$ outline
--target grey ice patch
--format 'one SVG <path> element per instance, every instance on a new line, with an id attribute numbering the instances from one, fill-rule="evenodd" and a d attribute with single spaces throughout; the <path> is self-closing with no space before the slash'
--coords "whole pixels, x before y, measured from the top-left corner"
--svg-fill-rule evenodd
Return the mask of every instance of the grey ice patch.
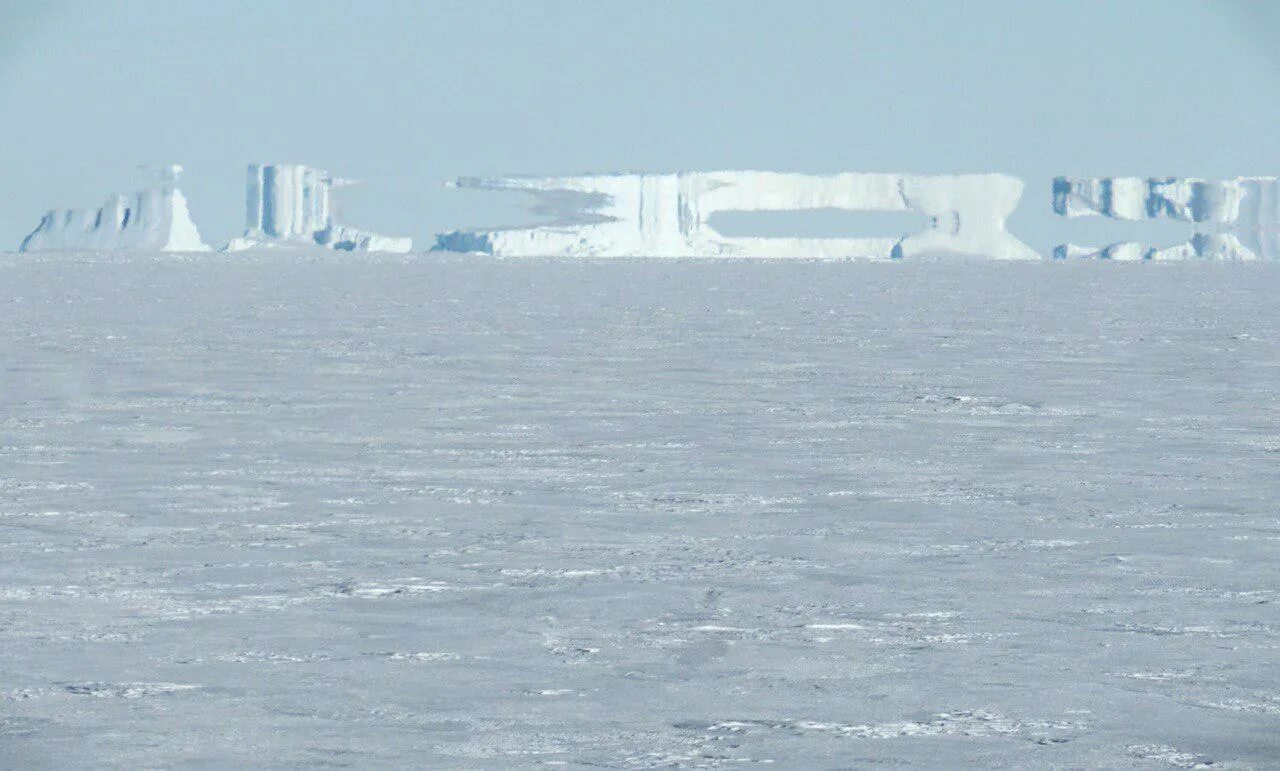
<path id="1" fill-rule="evenodd" d="M 67 693 L 78 696 L 87 696 L 99 698 L 111 698 L 134 699 L 169 695 L 197 690 L 204 686 L 198 685 L 157 682 L 153 683 L 139 682 L 113 683 L 105 682 L 86 682 L 65 685 L 64 689 Z"/>
<path id="2" fill-rule="evenodd" d="M 1228 768 L 1228 765 L 1220 764 L 1205 756 L 1183 751 L 1167 745 L 1132 745 L 1127 748 L 1129 754 L 1136 759 L 1155 761 L 1174 768 L 1191 769 Z"/>
<path id="3" fill-rule="evenodd" d="M 677 728 L 708 733 L 748 733 L 758 731 L 780 731 L 799 735 L 822 734 L 859 739 L 889 739 L 913 737 L 931 737 L 955 735 L 969 737 L 1012 736 L 1025 733 L 1068 732 L 1083 730 L 1086 726 L 1074 721 L 1017 720 L 983 710 L 936 713 L 931 719 L 895 721 L 869 724 L 829 722 L 805 720 L 731 720 L 710 722 L 698 721 L 684 721 L 674 724 Z"/>

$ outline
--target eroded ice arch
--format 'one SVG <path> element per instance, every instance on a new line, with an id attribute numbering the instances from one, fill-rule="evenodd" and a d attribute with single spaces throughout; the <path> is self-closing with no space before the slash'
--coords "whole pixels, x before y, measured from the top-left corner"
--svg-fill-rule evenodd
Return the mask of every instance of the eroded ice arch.
<path id="1" fill-rule="evenodd" d="M 1079 178 L 1057 177 L 1053 185 L 1053 208 L 1057 214 L 1068 217 L 1100 216 L 1127 221 L 1164 219 L 1190 223 L 1195 229 L 1186 242 L 1163 248 L 1135 242 L 1119 243 L 1100 248 L 1065 244 L 1056 247 L 1055 257 L 1086 257 L 1108 259 L 1176 260 L 1181 259 L 1280 259 L 1280 177 L 1244 177 L 1221 181 L 1174 177 L 1152 178 L 1125 177 L 1103 178 Z"/>
<path id="2" fill-rule="evenodd" d="M 748 171 L 666 174 L 625 174 L 555 177 L 460 178 L 454 185 L 470 189 L 526 191 L 536 197 L 532 210 L 553 216 L 553 222 L 535 227 L 453 232 L 438 236 L 436 249 L 516 256 L 557 255 L 625 256 L 720 256 L 853 258 L 884 259 L 930 255 L 960 255 L 1002 259 L 1039 259 L 1039 255 L 1005 230 L 1005 220 L 1017 205 L 1024 187 L 1019 179 L 999 174 L 927 176 L 851 173 L 825 175 Z M 739 238 L 723 236 L 708 224 L 712 214 L 730 211 L 778 211 L 840 208 L 851 211 L 917 212 L 928 219 L 925 229 L 902 237 L 860 238 Z"/>

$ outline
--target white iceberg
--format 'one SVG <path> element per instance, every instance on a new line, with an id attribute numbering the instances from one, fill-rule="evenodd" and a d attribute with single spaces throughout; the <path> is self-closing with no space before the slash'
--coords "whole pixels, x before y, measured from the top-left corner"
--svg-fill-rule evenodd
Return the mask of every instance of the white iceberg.
<path id="1" fill-rule="evenodd" d="M 1019 201 L 1023 187 L 1021 180 L 1001 174 L 925 176 L 857 173 L 826 175 L 747 171 L 664 174 L 622 174 L 562 177 L 461 178 L 454 185 L 462 188 L 525 191 L 535 196 L 534 211 L 550 213 L 558 219 L 540 227 L 451 232 L 437 236 L 437 250 L 489 253 L 510 256 L 565 255 L 606 256 L 724 256 L 885 259 L 931 255 L 959 255 L 1001 259 L 1040 259 L 1036 252 L 1006 231 L 1004 223 Z M 775 238 L 723 236 L 707 223 L 716 212 L 838 209 L 854 211 L 917 212 L 928 218 L 924 230 L 901 237 L 861 238 Z"/>
<path id="2" fill-rule="evenodd" d="M 412 248 L 412 240 L 407 237 L 386 236 L 335 223 L 332 218 L 331 190 L 355 183 L 308 166 L 288 164 L 252 164 L 248 167 L 247 206 L 247 222 L 244 236 L 232 239 L 226 251 L 239 251 L 256 247 L 315 246 L 347 251 L 408 253 Z"/>
<path id="3" fill-rule="evenodd" d="M 198 252 L 209 251 L 191 217 L 185 197 L 175 185 L 182 168 L 172 165 L 160 168 L 160 186 L 129 195 L 111 195 L 102 208 L 55 210 L 47 212 L 38 227 L 21 242 L 20 251 L 27 252 L 49 251 L 113 251 Z"/>
<path id="4" fill-rule="evenodd" d="M 1079 178 L 1057 177 L 1053 185 L 1053 208 L 1057 214 L 1068 217 L 1101 216 L 1127 221 L 1165 219 L 1189 223 L 1197 228 L 1186 242 L 1162 249 L 1134 242 L 1119 243 L 1100 248 L 1064 244 L 1055 248 L 1055 258 L 1080 257 L 1125 260 L 1225 259 L 1229 260 L 1280 259 L 1280 177 L 1244 177 L 1221 181 L 1175 177 L 1153 178 L 1122 177 L 1110 178 Z"/>

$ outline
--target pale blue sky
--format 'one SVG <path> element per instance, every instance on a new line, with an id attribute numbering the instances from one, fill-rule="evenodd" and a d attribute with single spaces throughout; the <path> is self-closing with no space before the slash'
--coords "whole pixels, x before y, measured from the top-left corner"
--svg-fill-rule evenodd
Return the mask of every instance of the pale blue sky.
<path id="1" fill-rule="evenodd" d="M 424 249 L 443 228 L 507 223 L 519 200 L 441 189 L 442 180 L 465 174 L 745 168 L 806 171 L 1005 172 L 1021 175 L 1029 186 L 1012 228 L 1037 248 L 1081 235 L 1083 223 L 1056 221 L 1049 211 L 1049 179 L 1055 174 L 1169 174 L 1217 177 L 1280 173 L 1279 15 L 1273 2 L 1166 0 L 971 0 L 643 2 L 411 1 L 28 2 L 0 0 L 0 248 L 12 250 L 48 207 L 96 205 L 108 192 L 138 187 L 137 165 L 177 161 L 188 168 L 183 186 L 206 240 L 219 246 L 243 227 L 243 167 L 250 161 L 305 162 L 369 182 L 363 189 L 344 191 L 341 207 L 350 224 L 413 236 Z"/>

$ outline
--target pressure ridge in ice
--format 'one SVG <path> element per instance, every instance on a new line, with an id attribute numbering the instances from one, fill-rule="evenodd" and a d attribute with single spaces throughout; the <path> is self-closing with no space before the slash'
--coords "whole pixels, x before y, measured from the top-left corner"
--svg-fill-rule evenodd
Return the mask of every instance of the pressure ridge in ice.
<path id="1" fill-rule="evenodd" d="M 192 219 L 185 197 L 175 185 L 182 169 L 179 165 L 160 167 L 158 185 L 131 195 L 112 194 L 101 208 L 51 210 L 46 213 L 37 228 L 22 241 L 20 250 L 26 252 L 49 251 L 119 251 L 186 252 L 209 251 Z"/>
<path id="2" fill-rule="evenodd" d="M 336 223 L 332 215 L 331 191 L 355 183 L 308 166 L 289 164 L 251 164 L 248 168 L 246 232 L 243 237 L 232 239 L 227 246 L 227 251 L 238 251 L 263 246 L 317 246 L 346 251 L 408 253 L 412 247 L 411 238 L 381 235 Z"/>
<path id="3" fill-rule="evenodd" d="M 1055 250 L 1055 257 L 1089 257 L 1109 259 L 1153 259 L 1168 260 L 1201 258 L 1246 260 L 1280 258 L 1280 179 L 1273 177 L 1244 177 L 1221 181 L 1177 177 L 1155 178 L 1120 177 L 1110 178 L 1079 178 L 1057 177 L 1053 186 L 1053 205 L 1055 213 L 1068 217 L 1101 216 L 1128 221 L 1166 219 L 1189 223 L 1196 229 L 1186 242 L 1163 248 L 1135 242 L 1116 243 L 1102 248 L 1063 244 Z"/>
<path id="4" fill-rule="evenodd" d="M 750 171 L 726 171 L 665 174 L 620 174 L 560 177 L 460 178 L 454 185 L 462 188 L 525 191 L 535 197 L 534 211 L 553 213 L 558 219 L 540 227 L 454 232 L 438 235 L 436 249 L 514 256 L 559 255 L 620 256 L 723 256 L 853 258 L 882 259 L 928 255 L 960 255 L 1004 259 L 1039 259 L 1036 252 L 1006 231 L 1004 223 L 1019 201 L 1024 186 L 1018 178 L 999 174 L 923 176 L 871 173 L 823 175 Z M 901 237 L 857 238 L 789 238 L 725 237 L 707 223 L 715 212 L 839 209 L 854 211 L 918 212 L 929 220 L 924 230 Z"/>

